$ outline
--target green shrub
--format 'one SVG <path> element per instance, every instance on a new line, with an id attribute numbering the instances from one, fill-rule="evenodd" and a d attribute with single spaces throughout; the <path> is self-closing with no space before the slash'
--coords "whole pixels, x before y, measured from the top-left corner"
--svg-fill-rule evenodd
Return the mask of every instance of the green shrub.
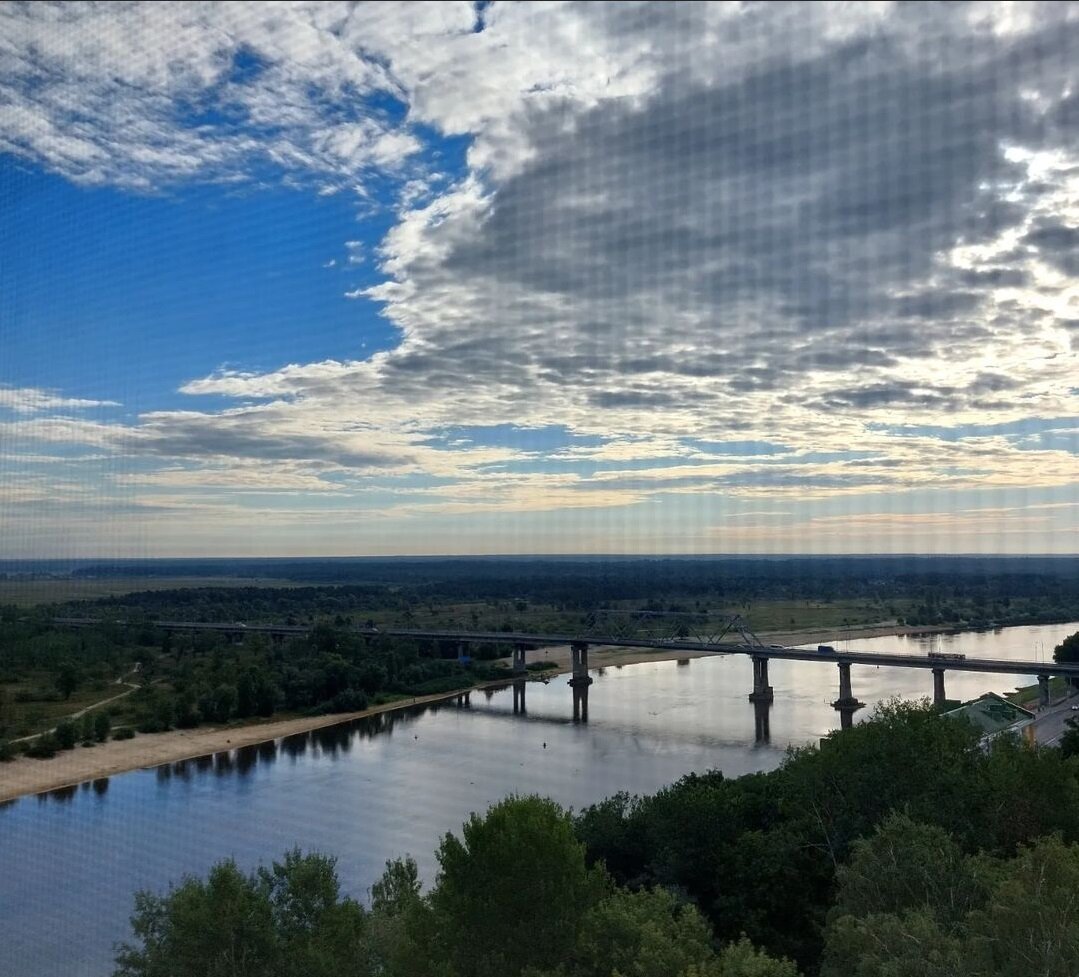
<path id="1" fill-rule="evenodd" d="M 69 750 L 74 748 L 78 740 L 78 728 L 74 722 L 65 720 L 59 723 L 55 730 L 55 738 L 59 748 L 63 750 Z"/>
<path id="2" fill-rule="evenodd" d="M 0 762 L 7 762 L 13 760 L 16 754 L 15 749 L 13 744 L 6 740 L 0 740 Z"/>
<path id="3" fill-rule="evenodd" d="M 55 736 L 51 733 L 41 735 L 31 742 L 24 752 L 29 757 L 43 759 L 53 758 L 60 747 Z"/>
<path id="4" fill-rule="evenodd" d="M 115 740 L 128 740 L 134 738 L 135 732 L 131 727 L 122 727 L 113 731 L 112 738 Z"/>

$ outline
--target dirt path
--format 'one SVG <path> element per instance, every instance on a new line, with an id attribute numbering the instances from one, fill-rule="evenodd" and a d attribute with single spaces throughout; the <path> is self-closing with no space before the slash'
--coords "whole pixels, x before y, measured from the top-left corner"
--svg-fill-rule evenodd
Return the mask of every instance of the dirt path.
<path id="1" fill-rule="evenodd" d="M 127 690 L 112 697 L 89 704 L 81 709 L 60 718 L 57 722 L 73 721 L 83 717 L 87 713 L 100 708 L 125 697 L 138 690 L 141 686 L 125 681 L 126 675 L 131 675 L 139 672 L 139 664 L 124 676 L 118 677 L 113 684 L 127 686 Z M 27 742 L 56 731 L 56 725 L 48 730 L 11 740 L 12 743 Z"/>

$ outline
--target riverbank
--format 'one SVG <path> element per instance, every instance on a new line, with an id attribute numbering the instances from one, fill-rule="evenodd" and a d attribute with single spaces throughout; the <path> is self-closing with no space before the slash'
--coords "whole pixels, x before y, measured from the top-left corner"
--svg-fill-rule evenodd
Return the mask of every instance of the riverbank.
<path id="1" fill-rule="evenodd" d="M 266 721 L 240 726 L 203 726 L 191 729 L 139 735 L 129 740 L 113 740 L 91 748 L 81 747 L 59 753 L 52 759 L 43 760 L 21 757 L 0 765 L 0 804 L 27 795 L 42 793 L 128 772 L 232 750 L 374 715 L 452 699 L 469 690 L 456 691 L 402 699 L 354 712 Z M 698 657 L 703 653 L 607 649 L 596 649 L 590 656 L 590 667 L 597 668 Z M 554 646 L 532 652 L 529 661 L 546 661 L 555 667 L 541 674 L 551 678 L 571 670 L 569 646 Z M 472 690 L 502 686 L 511 678 L 478 683 Z"/>
<path id="2" fill-rule="evenodd" d="M 91 748 L 79 747 L 45 761 L 22 757 L 0 765 L 0 802 L 67 787 L 136 770 L 227 751 L 399 709 L 456 698 L 465 690 L 399 700 L 356 712 L 265 721 L 241 726 L 204 726 L 193 729 L 140 735 L 131 740 L 111 741 Z M 799 645 L 888 636 L 940 633 L 941 627 L 884 626 L 761 633 L 760 637 L 767 643 Z M 649 650 L 595 647 L 588 654 L 591 669 L 703 657 L 710 653 L 664 648 Z M 528 662 L 545 662 L 555 667 L 543 674 L 553 676 L 570 672 L 570 647 L 563 645 L 530 651 Z M 504 685 L 504 679 L 477 684 L 478 689 Z"/>

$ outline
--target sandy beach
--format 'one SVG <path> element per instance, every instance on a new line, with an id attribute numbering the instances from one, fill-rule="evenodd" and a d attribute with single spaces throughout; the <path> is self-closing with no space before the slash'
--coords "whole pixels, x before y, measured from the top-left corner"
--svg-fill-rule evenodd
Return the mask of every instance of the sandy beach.
<path id="1" fill-rule="evenodd" d="M 393 702 L 358 712 L 274 720 L 241 726 L 203 726 L 195 729 L 140 735 L 131 740 L 113 741 L 90 748 L 79 747 L 58 753 L 53 759 L 39 760 L 23 757 L 0 765 L 0 802 L 136 770 L 248 746 L 384 712 L 455 698 L 462 693 L 458 691 Z M 879 627 L 763 633 L 759 636 L 768 643 L 796 645 L 894 635 L 933 633 L 938 627 Z M 594 647 L 589 654 L 589 667 L 596 668 L 701 657 L 709 653 L 669 649 L 644 650 Z M 543 661 L 555 664 L 557 671 L 547 672 L 548 677 L 570 671 L 570 647 L 554 646 L 529 652 L 528 662 Z M 481 688 L 505 684 L 504 679 L 476 686 Z"/>

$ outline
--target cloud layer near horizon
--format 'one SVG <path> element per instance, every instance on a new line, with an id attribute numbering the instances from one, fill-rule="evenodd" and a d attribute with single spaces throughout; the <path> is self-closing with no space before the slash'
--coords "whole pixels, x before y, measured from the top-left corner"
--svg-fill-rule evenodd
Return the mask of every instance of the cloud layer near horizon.
<path id="1" fill-rule="evenodd" d="M 269 371 L 210 369 L 181 387 L 187 395 L 222 397 L 222 407 L 111 417 L 108 406 L 31 388 L 0 388 L 0 440 L 10 455 L 69 462 L 74 449 L 108 459 L 97 492 L 144 507 L 150 534 L 158 511 L 197 511 L 208 526 L 246 526 L 258 521 L 339 521 L 344 510 L 428 528 L 463 516 L 639 507 L 661 499 L 683 513 L 668 528 L 671 549 L 832 547 L 838 530 L 822 511 L 716 534 L 724 515 L 749 516 L 738 500 L 849 500 L 866 518 L 850 521 L 850 549 L 905 548 L 887 516 L 898 509 L 915 538 L 932 515 L 910 493 L 945 492 L 961 507 L 967 491 L 1074 493 L 1077 478 L 1076 353 L 1079 324 L 1079 108 L 1076 8 L 1066 4 L 493 5 L 373 4 L 38 6 L 0 8 L 0 149 L 77 182 L 149 193 L 196 180 L 232 185 L 272 178 L 393 208 L 395 222 L 373 255 L 349 241 L 349 257 L 377 265 L 383 282 L 349 294 L 380 305 L 399 333 L 398 345 L 362 360 L 306 361 L 298 325 L 296 361 Z M 1075 510 L 1036 513 L 1040 528 L 1005 548 L 1075 551 Z M 578 522 L 536 522 L 522 549 L 578 549 Z M 463 172 L 441 172 L 430 147 L 448 135 L 469 140 Z M 1000 542 L 989 515 L 954 522 L 966 549 Z M 561 442 L 531 449 L 517 429 L 560 432 Z M 662 549 L 642 529 L 637 543 L 591 549 Z M 445 529 L 443 547 L 499 548 L 497 540 L 471 547 Z M 41 489 L 59 477 L 38 460 Z M 344 551 L 371 545 L 359 532 Z"/>

